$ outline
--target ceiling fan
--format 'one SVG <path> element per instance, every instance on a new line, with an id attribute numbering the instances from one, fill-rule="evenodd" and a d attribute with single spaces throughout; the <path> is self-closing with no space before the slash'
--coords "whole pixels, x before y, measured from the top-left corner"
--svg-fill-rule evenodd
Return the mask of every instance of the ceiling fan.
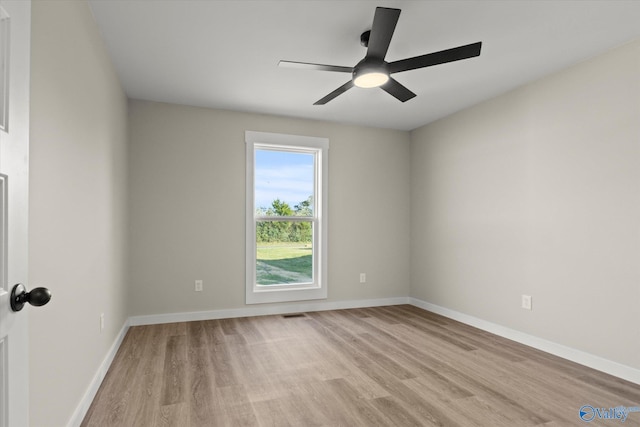
<path id="1" fill-rule="evenodd" d="M 391 77 L 391 74 L 479 56 L 481 49 L 482 42 L 478 42 L 441 51 L 387 63 L 384 59 L 392 38 L 401 10 L 389 8 L 377 7 L 375 13 L 371 30 L 361 33 L 361 44 L 368 49 L 365 57 L 353 67 L 340 66 L 280 60 L 278 66 L 285 67 L 336 72 L 351 73 L 352 79 L 313 104 L 316 105 L 323 105 L 355 86 L 366 88 L 379 87 L 402 102 L 406 102 L 417 95 Z"/>

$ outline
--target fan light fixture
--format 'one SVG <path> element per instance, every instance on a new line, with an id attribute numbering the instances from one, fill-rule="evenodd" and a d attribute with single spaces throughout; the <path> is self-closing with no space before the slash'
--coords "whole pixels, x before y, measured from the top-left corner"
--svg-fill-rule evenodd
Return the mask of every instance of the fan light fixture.
<path id="1" fill-rule="evenodd" d="M 370 88 L 379 87 L 385 84 L 389 79 L 389 73 L 383 62 L 377 63 L 374 62 L 366 58 L 354 67 L 353 74 L 353 82 L 355 86 L 363 88 Z"/>
<path id="2" fill-rule="evenodd" d="M 355 76 L 353 81 L 356 86 L 363 88 L 372 88 L 381 86 L 386 83 L 389 79 L 388 75 L 382 72 L 376 72 L 374 71 Z"/>

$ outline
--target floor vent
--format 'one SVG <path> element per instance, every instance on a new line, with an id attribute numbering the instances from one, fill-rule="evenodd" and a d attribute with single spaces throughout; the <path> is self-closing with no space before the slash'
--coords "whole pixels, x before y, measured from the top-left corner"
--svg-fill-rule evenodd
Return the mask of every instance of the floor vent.
<path id="1" fill-rule="evenodd" d="M 295 318 L 306 317 L 305 314 L 301 313 L 297 313 L 293 314 L 285 314 L 284 313 L 283 318 Z"/>

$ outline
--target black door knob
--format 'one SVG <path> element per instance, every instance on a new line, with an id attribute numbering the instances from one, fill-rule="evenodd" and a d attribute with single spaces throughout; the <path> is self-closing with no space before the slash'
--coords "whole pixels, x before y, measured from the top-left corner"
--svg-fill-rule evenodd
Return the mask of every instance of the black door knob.
<path id="1" fill-rule="evenodd" d="M 32 289 L 30 292 L 27 292 L 25 286 L 21 284 L 16 284 L 13 288 L 11 293 L 10 300 L 11 309 L 16 312 L 21 310 L 27 302 L 33 306 L 42 306 L 48 303 L 51 298 L 51 292 L 46 288 L 40 287 Z"/>

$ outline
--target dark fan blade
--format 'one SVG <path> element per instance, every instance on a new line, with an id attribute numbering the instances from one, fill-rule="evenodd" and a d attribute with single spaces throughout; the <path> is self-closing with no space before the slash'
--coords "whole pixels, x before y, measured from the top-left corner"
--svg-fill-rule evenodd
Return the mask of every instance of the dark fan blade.
<path id="1" fill-rule="evenodd" d="M 407 100 L 411 99 L 417 95 L 411 91 L 394 79 L 390 78 L 384 85 L 380 86 L 384 90 L 402 102 L 406 102 Z"/>
<path id="2" fill-rule="evenodd" d="M 289 61 L 280 60 L 278 66 L 282 67 L 304 69 L 327 71 L 340 72 L 351 73 L 354 69 L 351 67 L 338 66 L 330 65 L 309 63 Z"/>
<path id="3" fill-rule="evenodd" d="M 375 12 L 374 19 L 370 33 L 366 57 L 373 57 L 381 59 L 385 57 L 401 11 L 398 9 L 394 9 L 379 7 L 377 7 Z"/>
<path id="4" fill-rule="evenodd" d="M 392 62 L 388 64 L 389 73 L 394 73 L 406 71 L 440 64 L 475 57 L 480 55 L 482 42 L 475 43 L 450 49 L 424 55 L 397 61 Z"/>
<path id="5" fill-rule="evenodd" d="M 354 86 L 353 82 L 351 80 L 346 83 L 335 90 L 326 96 L 314 103 L 314 105 L 323 105 L 335 98 Z"/>

